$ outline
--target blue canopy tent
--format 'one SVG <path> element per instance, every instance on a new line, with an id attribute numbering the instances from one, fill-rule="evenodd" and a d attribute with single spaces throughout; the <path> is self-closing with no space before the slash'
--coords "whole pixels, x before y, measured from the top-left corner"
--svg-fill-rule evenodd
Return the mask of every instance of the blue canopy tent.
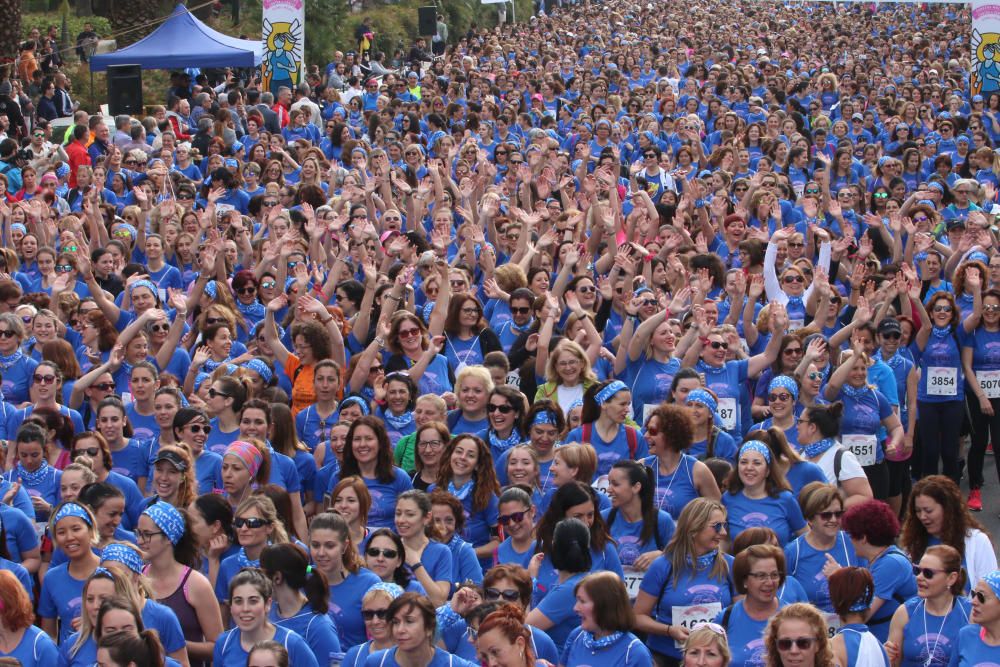
<path id="1" fill-rule="evenodd" d="M 138 65 L 143 69 L 181 69 L 189 67 L 213 68 L 218 67 L 252 67 L 260 65 L 262 53 L 260 41 L 237 39 L 214 30 L 192 15 L 184 5 L 178 5 L 169 17 L 153 32 L 138 42 L 111 53 L 92 56 L 90 63 L 90 71 L 106 71 L 109 65 Z"/>

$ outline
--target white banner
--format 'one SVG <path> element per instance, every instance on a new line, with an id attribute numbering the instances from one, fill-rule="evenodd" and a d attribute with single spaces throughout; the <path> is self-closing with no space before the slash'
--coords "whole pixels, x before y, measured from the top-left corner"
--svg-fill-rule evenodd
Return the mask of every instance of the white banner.
<path id="1" fill-rule="evenodd" d="M 261 66 L 262 90 L 269 90 L 277 96 L 278 89 L 283 86 L 292 89 L 302 80 L 304 48 L 304 0 L 263 0 L 263 18 L 262 41 L 263 56 Z"/>
<path id="2" fill-rule="evenodd" d="M 970 84 L 972 95 L 980 94 L 986 97 L 991 93 L 1000 91 L 1000 3 L 983 0 L 975 0 L 972 4 L 972 67 Z"/>

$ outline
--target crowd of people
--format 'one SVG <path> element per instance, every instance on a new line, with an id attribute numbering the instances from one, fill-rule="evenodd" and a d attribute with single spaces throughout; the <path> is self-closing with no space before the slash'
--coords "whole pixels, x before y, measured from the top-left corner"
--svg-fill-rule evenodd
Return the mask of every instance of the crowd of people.
<path id="1" fill-rule="evenodd" d="M 529 21 L 415 42 L 409 62 L 383 64 L 381 53 L 338 53 L 293 90 L 260 91 L 254 75 L 234 70 L 174 71 L 165 98 L 142 118 L 101 116 L 78 105 L 58 61 L 38 73 L 31 49 L 0 82 L 0 444 L 0 660 L 24 665 L 458 667 L 625 665 L 629 667 L 968 667 L 1000 663 L 1000 571 L 991 537 L 978 520 L 985 487 L 1000 482 L 986 464 L 1000 433 L 1000 207 L 1000 94 L 970 89 L 969 12 L 960 5 L 710 2 L 638 4 L 548 2 Z"/>

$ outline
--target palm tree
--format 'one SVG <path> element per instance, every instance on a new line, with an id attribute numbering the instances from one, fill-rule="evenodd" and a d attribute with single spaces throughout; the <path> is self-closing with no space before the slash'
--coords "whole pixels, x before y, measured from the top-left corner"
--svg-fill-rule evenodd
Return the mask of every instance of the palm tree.
<path id="1" fill-rule="evenodd" d="M 0 24 L 0 62 L 6 63 L 12 62 L 18 53 L 18 46 L 22 38 L 21 31 L 21 21 L 22 15 L 21 0 L 0 0 L 0 16 L 4 17 Z"/>
<path id="2" fill-rule="evenodd" d="M 172 3 L 161 0 L 113 0 L 111 8 L 110 17 L 112 28 L 116 35 L 117 46 L 120 48 L 138 41 L 153 31 L 170 13 L 173 7 Z M 0 0 L 0 8 L 6 2 L 12 0 Z"/>

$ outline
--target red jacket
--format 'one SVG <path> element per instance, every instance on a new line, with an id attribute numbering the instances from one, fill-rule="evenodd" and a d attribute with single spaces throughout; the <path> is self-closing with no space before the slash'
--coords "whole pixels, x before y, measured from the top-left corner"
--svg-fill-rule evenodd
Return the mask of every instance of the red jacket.
<path id="1" fill-rule="evenodd" d="M 65 150 L 69 158 L 69 163 L 70 171 L 68 177 L 68 184 L 71 189 L 77 187 L 77 171 L 79 166 L 84 165 L 91 165 L 91 159 L 87 149 L 81 142 L 74 140 L 69 143 Z"/>

